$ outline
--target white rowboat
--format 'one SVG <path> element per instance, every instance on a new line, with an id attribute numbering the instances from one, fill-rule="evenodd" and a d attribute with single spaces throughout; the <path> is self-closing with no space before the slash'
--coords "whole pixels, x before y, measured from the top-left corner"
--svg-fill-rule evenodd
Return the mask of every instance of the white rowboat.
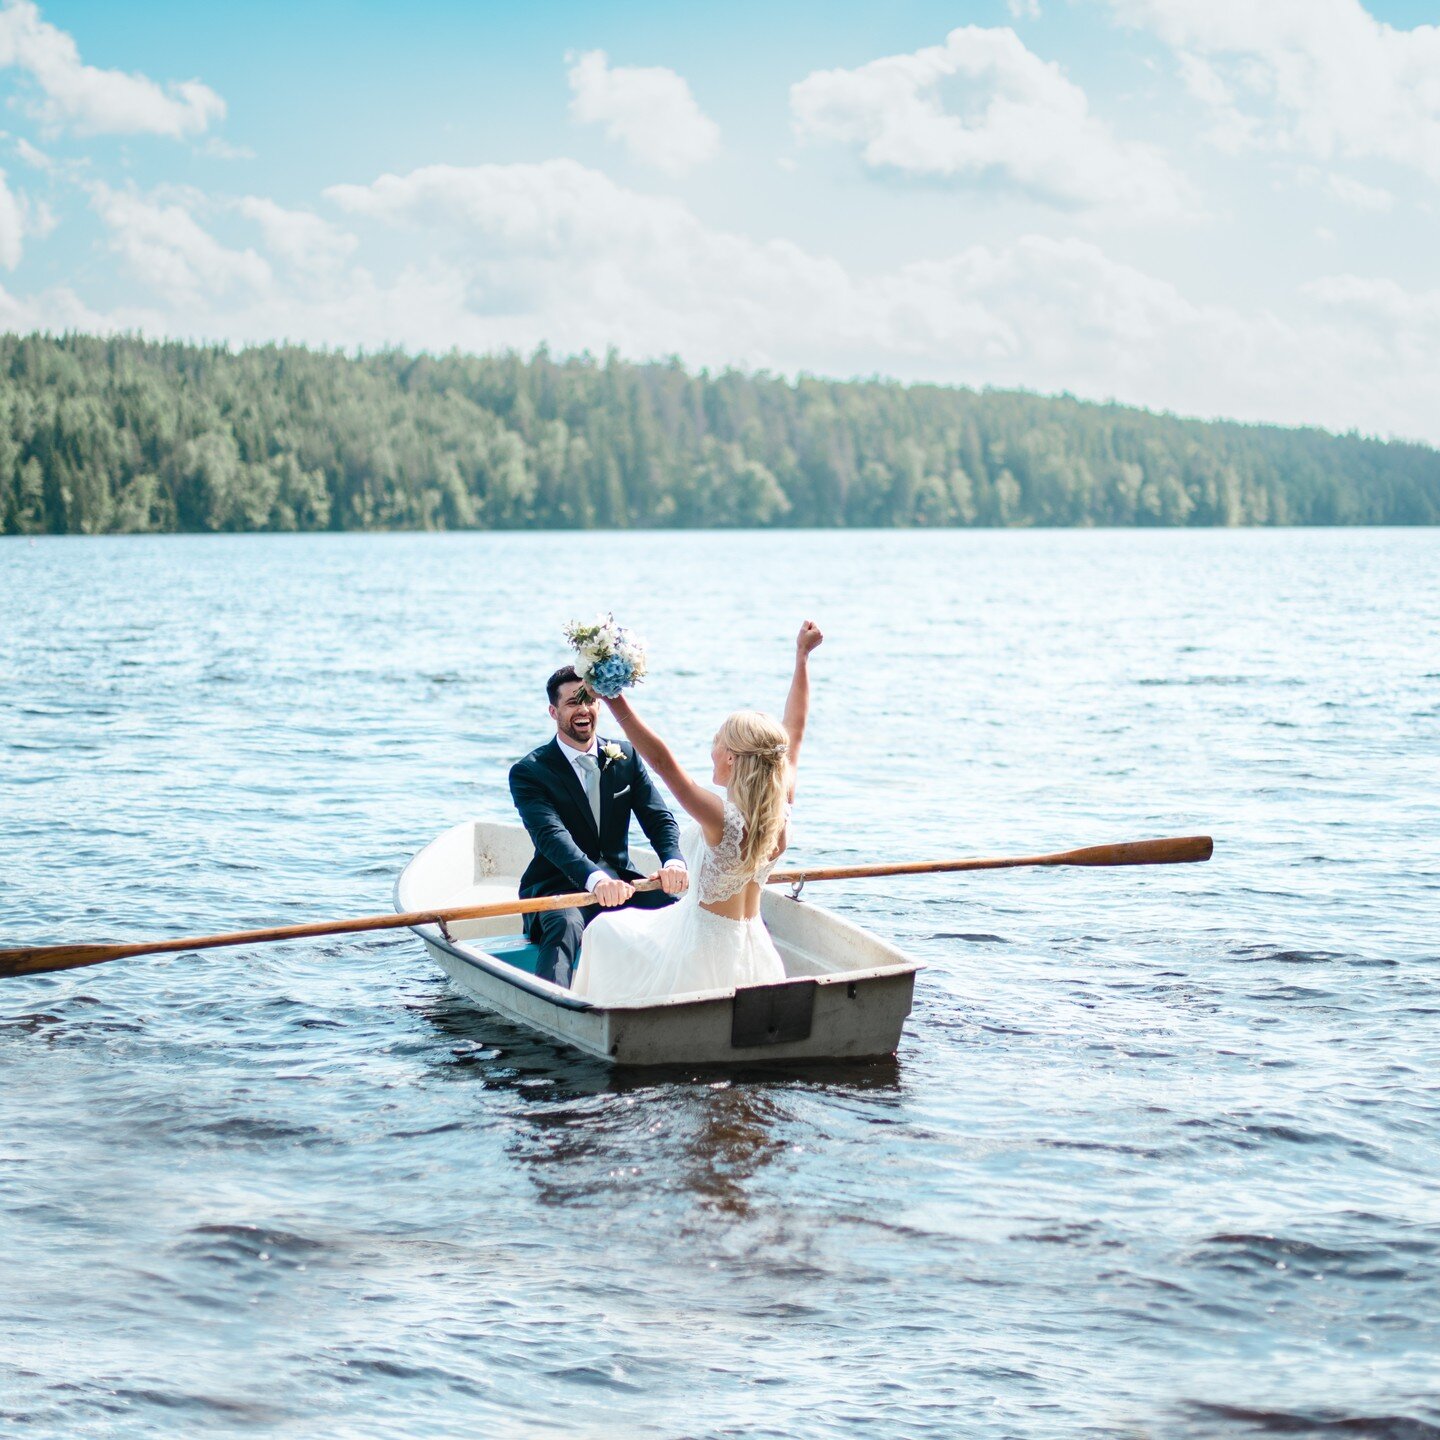
<path id="1" fill-rule="evenodd" d="M 434 959 L 462 991 L 490 1011 L 614 1065 L 752 1065 L 765 1062 L 875 1058 L 894 1054 L 911 1007 L 917 963 L 879 938 L 833 914 L 769 888 L 763 896 L 761 912 L 785 964 L 786 980 L 778 984 L 690 994 L 657 1004 L 601 1007 L 535 975 L 536 949 L 525 939 L 519 915 L 412 927 Z M 484 904 L 516 899 L 520 874 L 534 851 L 523 826 L 471 821 L 452 827 L 420 851 L 403 870 L 395 886 L 395 910 L 404 912 Z M 637 869 L 652 870 L 658 862 L 650 851 L 637 847 L 631 853 Z"/>

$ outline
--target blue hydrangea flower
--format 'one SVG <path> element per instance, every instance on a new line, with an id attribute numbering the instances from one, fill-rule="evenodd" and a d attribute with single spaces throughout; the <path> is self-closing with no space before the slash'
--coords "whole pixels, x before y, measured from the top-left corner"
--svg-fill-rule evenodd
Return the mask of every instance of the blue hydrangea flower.
<path id="1" fill-rule="evenodd" d="M 634 668 L 629 661 L 617 655 L 613 655 L 596 663 L 587 677 L 587 683 L 601 696 L 608 699 L 614 699 L 634 679 Z"/>

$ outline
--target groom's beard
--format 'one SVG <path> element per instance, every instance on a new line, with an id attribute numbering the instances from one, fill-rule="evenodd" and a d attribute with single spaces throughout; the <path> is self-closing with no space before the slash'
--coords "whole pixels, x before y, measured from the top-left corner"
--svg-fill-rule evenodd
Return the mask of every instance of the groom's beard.
<path id="1" fill-rule="evenodd" d="M 582 750 L 588 748 L 595 735 L 595 725 L 593 720 L 587 720 L 583 729 L 578 728 L 579 721 L 573 719 L 567 723 L 561 723 L 557 725 L 559 732 L 572 744 Z"/>

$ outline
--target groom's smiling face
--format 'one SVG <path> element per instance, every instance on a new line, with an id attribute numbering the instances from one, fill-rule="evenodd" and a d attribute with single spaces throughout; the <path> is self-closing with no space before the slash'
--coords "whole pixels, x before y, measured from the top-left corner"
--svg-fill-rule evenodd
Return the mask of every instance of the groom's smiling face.
<path id="1" fill-rule="evenodd" d="M 594 739 L 598 715 L 598 702 L 588 693 L 579 681 L 562 685 L 550 710 L 561 738 L 579 749 L 587 749 Z"/>

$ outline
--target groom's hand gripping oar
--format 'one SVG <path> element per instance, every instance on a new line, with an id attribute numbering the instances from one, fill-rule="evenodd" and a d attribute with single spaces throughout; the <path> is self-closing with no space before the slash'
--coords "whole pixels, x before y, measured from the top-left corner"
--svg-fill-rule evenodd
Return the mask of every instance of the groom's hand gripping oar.
<path id="1" fill-rule="evenodd" d="M 61 971 L 139 955 L 176 952 L 508 916 L 597 904 L 595 895 L 579 892 L 563 895 L 336 920 L 172 940 L 111 944 L 57 945 L 0 950 L 0 978 Z M 772 872 L 770 884 L 1042 866 L 1119 866 L 1186 863 L 1208 860 L 1214 850 L 1210 836 L 1198 836 L 1091 847 L 1042 855 L 804 869 Z M 656 881 L 638 880 L 632 884 L 635 890 L 657 889 Z"/>

